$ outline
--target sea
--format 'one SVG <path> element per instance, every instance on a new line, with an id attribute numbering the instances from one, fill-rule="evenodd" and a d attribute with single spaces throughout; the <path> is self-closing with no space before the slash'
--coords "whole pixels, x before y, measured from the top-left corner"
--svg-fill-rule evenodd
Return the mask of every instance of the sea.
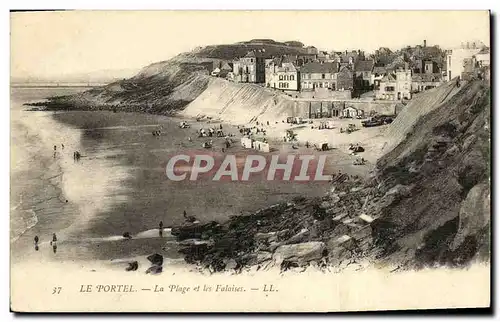
<path id="1" fill-rule="evenodd" d="M 109 111 L 30 111 L 24 103 L 39 101 L 51 96 L 72 94 L 89 89 L 83 87 L 25 88 L 11 88 L 11 146 L 10 237 L 12 261 L 23 261 L 35 258 L 40 251 L 53 261 L 125 258 L 146 255 L 154 252 L 176 257 L 175 243 L 169 232 L 170 227 L 184 223 L 183 211 L 203 222 L 227 220 L 230 216 L 251 212 L 299 196 L 320 197 L 329 189 L 328 185 L 315 182 L 299 183 L 259 180 L 251 182 L 225 182 L 217 183 L 207 180 L 173 182 L 165 176 L 165 163 L 171 154 L 198 149 L 201 143 L 196 137 L 193 129 L 179 129 L 179 120 L 170 117 L 140 113 L 114 113 Z M 161 237 L 157 227 L 161 220 L 165 228 Z M 57 239 L 57 250 L 50 243 L 55 232 Z M 72 156 L 77 150 L 82 156 L 78 163 Z M 34 249 L 34 236 L 40 239 L 38 251 Z M 128 240 L 121 236 L 127 231 L 135 238 Z M 153 136 L 151 132 L 161 128 L 161 136 Z M 240 147 L 234 147 L 236 153 L 247 153 Z M 193 137 L 192 143 L 186 140 L 187 136 Z"/>

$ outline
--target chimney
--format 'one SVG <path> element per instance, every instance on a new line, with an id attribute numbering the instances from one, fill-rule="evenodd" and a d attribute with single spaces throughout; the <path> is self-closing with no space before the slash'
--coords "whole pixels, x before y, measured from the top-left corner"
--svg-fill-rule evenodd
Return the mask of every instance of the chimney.
<path id="1" fill-rule="evenodd" d="M 424 38 L 423 45 L 424 49 L 426 46 L 426 41 Z"/>

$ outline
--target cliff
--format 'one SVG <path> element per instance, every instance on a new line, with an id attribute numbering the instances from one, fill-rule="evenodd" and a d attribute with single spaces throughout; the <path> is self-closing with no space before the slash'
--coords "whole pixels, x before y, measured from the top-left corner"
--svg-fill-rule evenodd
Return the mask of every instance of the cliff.
<path id="1" fill-rule="evenodd" d="M 264 52 L 267 57 L 286 55 L 298 55 L 306 53 L 304 48 L 264 39 L 256 39 L 250 41 L 233 44 L 208 46 L 185 53 L 180 54 L 167 61 L 158 62 L 145 67 L 136 75 L 128 79 L 125 79 L 75 95 L 50 98 L 48 102 L 38 105 L 43 105 L 50 109 L 83 109 L 87 110 L 104 109 L 144 112 L 159 114 L 171 114 L 182 110 L 205 91 L 209 85 L 213 85 L 204 97 L 221 85 L 208 76 L 209 66 L 216 66 L 221 62 L 244 56 L 249 50 L 259 50 Z M 255 96 L 259 96 L 256 102 L 247 102 L 253 105 L 257 102 L 273 99 L 276 95 L 270 92 L 259 92 L 256 87 L 252 90 L 251 85 L 233 84 L 225 86 L 231 89 L 226 94 L 234 93 L 241 88 L 241 92 L 254 92 Z M 193 115 L 201 103 L 197 103 L 192 109 L 186 111 L 186 115 Z"/>

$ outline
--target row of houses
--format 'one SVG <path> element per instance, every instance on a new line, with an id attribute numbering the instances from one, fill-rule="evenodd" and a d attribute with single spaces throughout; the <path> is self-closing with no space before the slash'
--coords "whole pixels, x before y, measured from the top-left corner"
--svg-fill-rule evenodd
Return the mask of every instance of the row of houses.
<path id="1" fill-rule="evenodd" d="M 267 58 L 264 51 L 250 51 L 243 57 L 236 59 L 231 62 L 223 62 L 211 72 L 213 76 L 224 77 L 231 81 L 245 83 L 254 83 L 284 91 L 311 92 L 322 91 L 341 92 L 348 91 L 358 94 L 368 91 L 374 91 L 374 99 L 397 100 L 411 99 L 412 94 L 439 86 L 443 82 L 468 73 L 478 67 L 489 66 L 489 48 L 472 46 L 450 51 L 441 60 L 439 46 L 427 47 L 424 39 L 424 46 L 419 46 L 407 49 L 402 55 L 396 55 L 381 66 L 384 55 L 383 50 L 366 60 L 364 53 L 360 51 L 350 51 L 329 53 L 318 51 L 315 47 L 309 46 L 304 54 L 298 55 Z M 411 55 L 408 60 L 403 55 Z"/>

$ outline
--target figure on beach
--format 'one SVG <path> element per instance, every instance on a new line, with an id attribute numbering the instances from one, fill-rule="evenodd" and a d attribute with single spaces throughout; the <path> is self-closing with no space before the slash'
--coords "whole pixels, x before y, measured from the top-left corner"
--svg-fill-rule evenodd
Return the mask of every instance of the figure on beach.
<path id="1" fill-rule="evenodd" d="M 51 244 L 53 249 L 54 255 L 57 251 L 57 238 L 56 233 L 53 233 L 52 240 L 50 243 L 50 246 Z"/>
<path id="2" fill-rule="evenodd" d="M 61 144 L 61 149 L 64 150 L 64 144 Z"/>
<path id="3" fill-rule="evenodd" d="M 35 251 L 38 251 L 39 249 L 38 242 L 39 244 L 39 238 L 40 237 L 36 236 L 34 238 L 34 243 Z"/>
<path id="4" fill-rule="evenodd" d="M 163 233 L 163 223 L 161 220 L 159 223 L 159 236 L 162 237 Z"/>
<path id="5" fill-rule="evenodd" d="M 186 211 L 184 209 L 183 214 L 183 216 L 187 222 L 191 223 L 195 223 L 193 222 L 197 221 L 195 217 L 193 216 L 188 216 Z"/>
<path id="6" fill-rule="evenodd" d="M 74 152 L 73 156 L 75 161 L 79 161 L 81 157 L 80 153 L 77 151 L 75 152 Z"/>

